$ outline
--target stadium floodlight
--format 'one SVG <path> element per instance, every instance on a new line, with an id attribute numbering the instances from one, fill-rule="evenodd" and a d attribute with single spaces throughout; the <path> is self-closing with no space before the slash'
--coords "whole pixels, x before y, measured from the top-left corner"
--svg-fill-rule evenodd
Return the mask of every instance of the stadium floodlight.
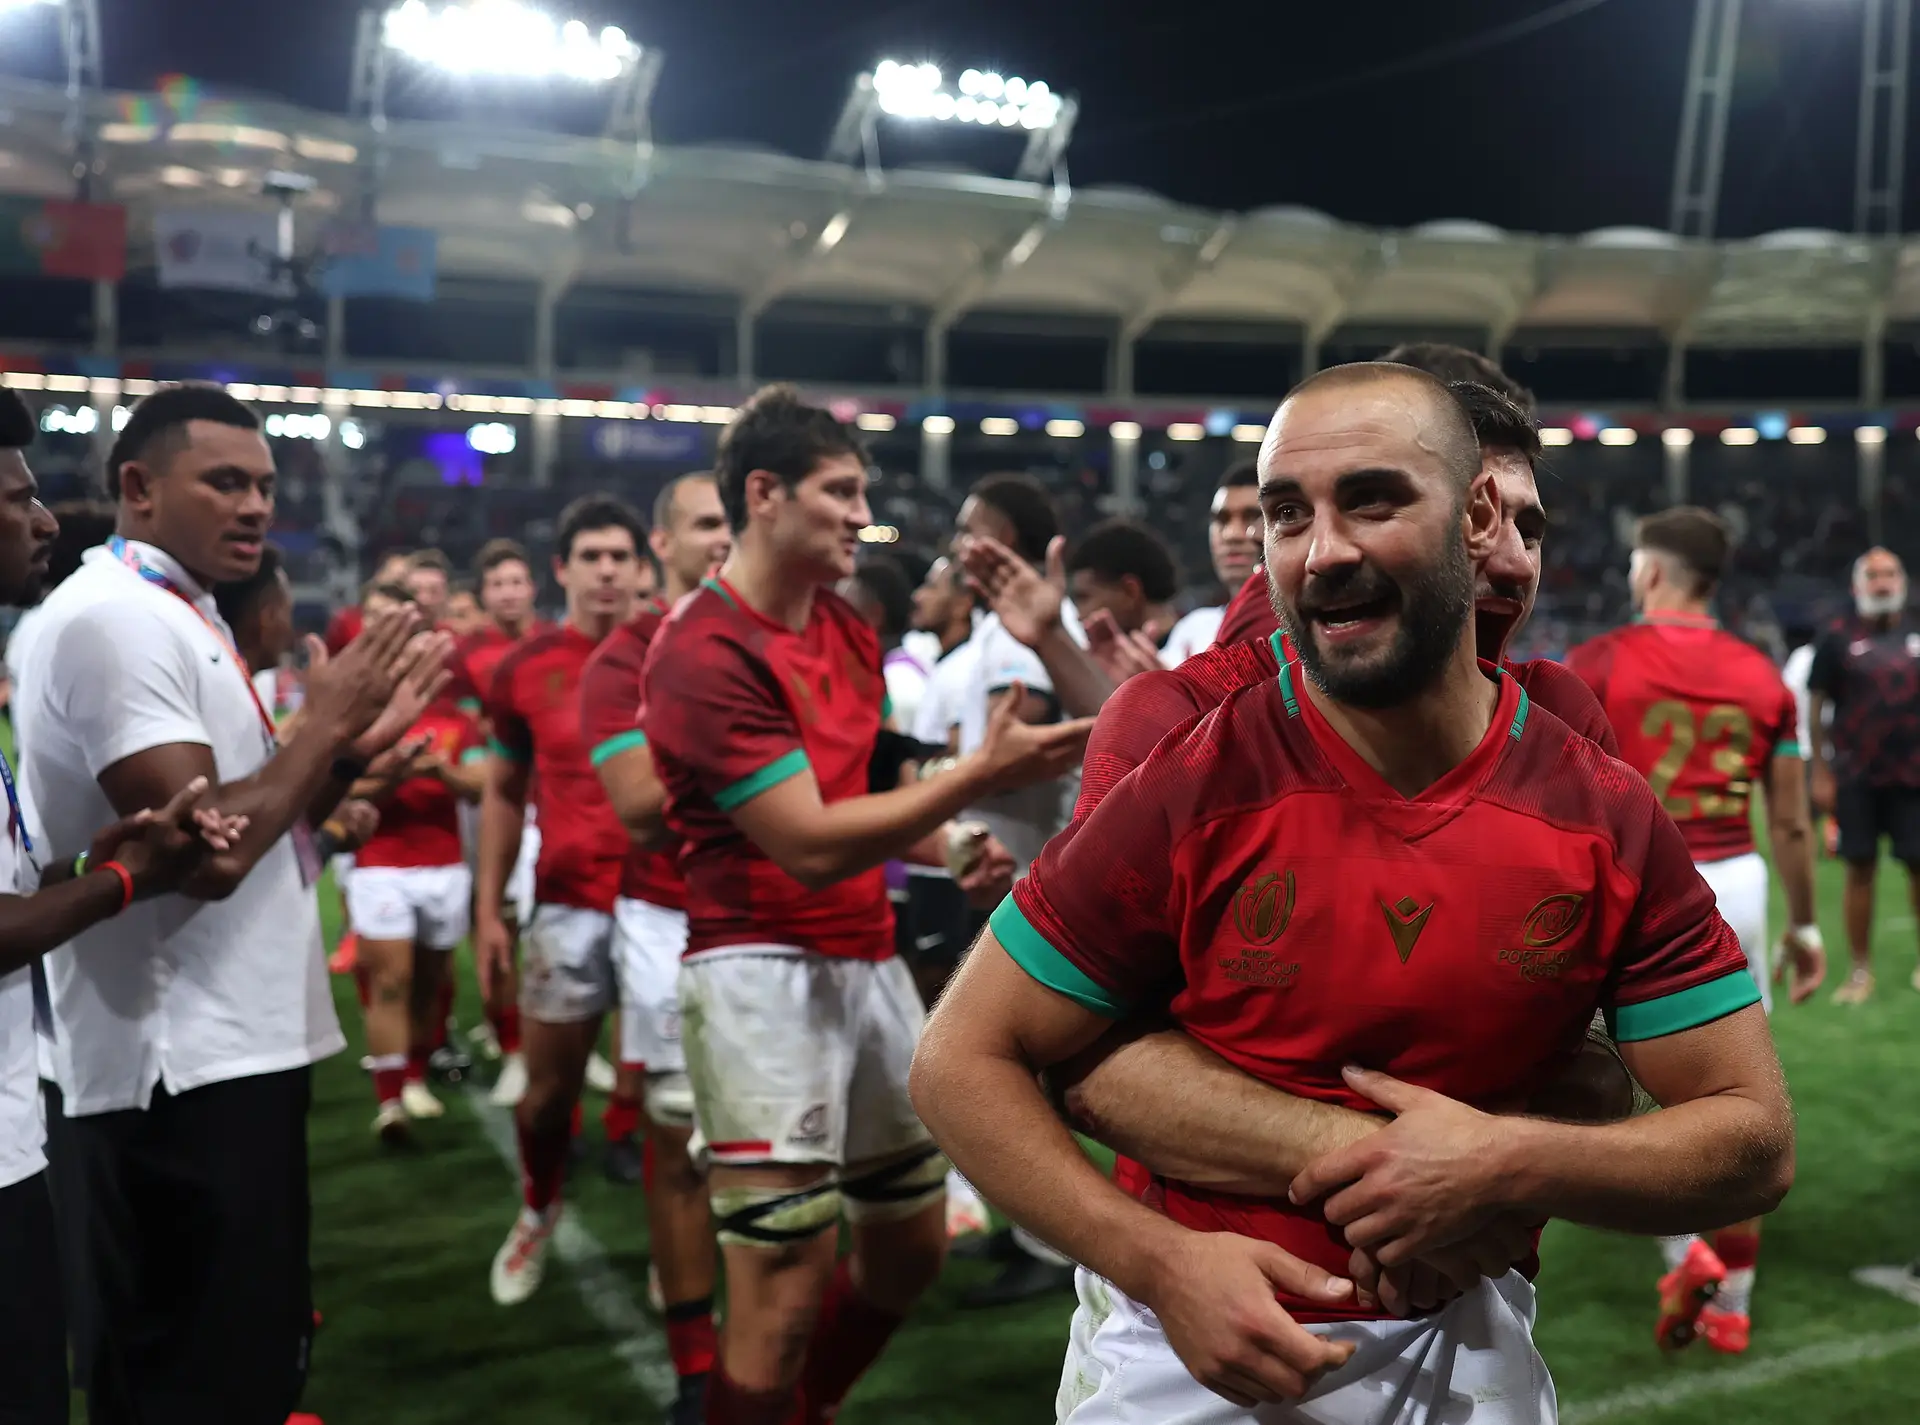
<path id="1" fill-rule="evenodd" d="M 848 163 L 863 155 L 870 175 L 879 176 L 878 129 L 882 118 L 913 124 L 948 124 L 1026 133 L 1028 142 L 1014 177 L 1035 182 L 1049 177 L 1063 190 L 1066 185 L 1064 155 L 1079 110 L 1075 99 L 1057 93 L 1047 83 L 969 67 L 949 86 L 941 69 L 933 63 L 885 59 L 857 78 L 829 145 L 828 159 Z"/>
<path id="2" fill-rule="evenodd" d="M 613 91 L 606 136 L 643 143 L 648 139 L 647 111 L 663 58 L 658 51 L 638 44 L 617 26 L 594 29 L 578 18 L 561 20 L 521 0 L 400 0 L 383 10 L 376 6 L 363 11 L 356 51 L 351 111 L 379 126 L 384 125 L 389 56 L 456 77 L 606 87 Z"/>

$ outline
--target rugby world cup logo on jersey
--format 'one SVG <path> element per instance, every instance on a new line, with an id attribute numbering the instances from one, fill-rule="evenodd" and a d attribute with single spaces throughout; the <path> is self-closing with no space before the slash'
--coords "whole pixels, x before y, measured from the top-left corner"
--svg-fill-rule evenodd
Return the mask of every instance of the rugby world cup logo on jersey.
<path id="1" fill-rule="evenodd" d="M 1300 968 L 1299 962 L 1283 961 L 1268 949 L 1288 928 L 1295 904 L 1296 880 L 1291 869 L 1284 873 L 1266 872 L 1242 884 L 1235 894 L 1233 905 L 1233 925 L 1246 946 L 1242 954 L 1221 957 L 1218 964 L 1223 976 L 1236 982 L 1264 988 L 1289 990 Z"/>
<path id="2" fill-rule="evenodd" d="M 1523 921 L 1520 948 L 1499 951 L 1499 963 L 1516 965 L 1522 978 L 1531 982 L 1558 978 L 1571 962 L 1574 954 L 1573 948 L 1557 948 L 1581 926 L 1586 898 L 1584 894 L 1567 892 L 1545 897 L 1535 905 Z"/>

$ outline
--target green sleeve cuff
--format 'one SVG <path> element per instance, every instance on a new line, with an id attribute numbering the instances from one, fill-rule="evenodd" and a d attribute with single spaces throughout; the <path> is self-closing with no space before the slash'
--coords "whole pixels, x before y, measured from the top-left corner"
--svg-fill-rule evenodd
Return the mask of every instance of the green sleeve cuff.
<path id="1" fill-rule="evenodd" d="M 1107 1019 L 1123 1018 L 1127 1008 L 1063 955 L 1030 924 L 1009 893 L 992 915 L 988 927 L 1012 959 L 1037 982 Z"/>
<path id="2" fill-rule="evenodd" d="M 489 738 L 488 745 L 489 754 L 507 761 L 517 763 L 524 762 L 524 758 L 503 744 L 498 738 Z"/>
<path id="3" fill-rule="evenodd" d="M 462 754 L 461 761 L 462 765 L 473 765 L 487 760 L 489 754 L 487 749 L 476 747 L 469 749 Z"/>
<path id="4" fill-rule="evenodd" d="M 482 715 L 483 707 L 481 700 L 477 697 L 464 697 L 457 700 L 456 705 L 457 710 L 467 715 L 476 717 Z"/>
<path id="5" fill-rule="evenodd" d="M 715 803 L 721 811 L 730 812 L 778 784 L 809 769 L 810 764 L 803 748 L 795 748 L 770 764 L 715 794 Z"/>
<path id="6" fill-rule="evenodd" d="M 595 769 L 624 752 L 647 744 L 646 733 L 636 728 L 616 735 L 597 745 L 590 753 L 590 763 Z"/>
<path id="7" fill-rule="evenodd" d="M 1798 758 L 1804 760 L 1806 756 L 1805 752 L 1797 739 L 1778 743 L 1774 750 L 1774 755 Z"/>
<path id="8" fill-rule="evenodd" d="M 1748 970 L 1741 969 L 1684 991 L 1637 1004 L 1605 1008 L 1607 1029 L 1616 1042 L 1635 1042 L 1659 1038 L 1697 1028 L 1760 1002 L 1760 991 Z"/>
<path id="9" fill-rule="evenodd" d="M 883 722 L 893 716 L 894 706 L 890 693 L 884 693 L 881 708 Z"/>

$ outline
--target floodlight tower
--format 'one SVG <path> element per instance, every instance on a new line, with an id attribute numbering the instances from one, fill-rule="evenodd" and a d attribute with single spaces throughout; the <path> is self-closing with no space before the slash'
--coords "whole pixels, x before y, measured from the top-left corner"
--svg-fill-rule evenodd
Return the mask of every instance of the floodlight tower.
<path id="1" fill-rule="evenodd" d="M 973 69 L 964 70 L 954 87 L 945 87 L 941 70 L 931 63 L 903 63 L 888 58 L 857 78 L 828 145 L 827 159 L 848 164 L 862 157 L 871 180 L 880 182 L 879 129 L 883 118 L 910 124 L 941 123 L 1024 132 L 1028 138 L 1014 177 L 1035 183 L 1050 178 L 1063 198 L 1068 190 L 1065 156 L 1079 108 L 1076 99 L 1056 93 L 1045 83 Z"/>
<path id="2" fill-rule="evenodd" d="M 1865 236 L 1896 235 L 1901 228 L 1912 0 L 1864 0 L 1862 75 L 1856 152 L 1854 230 Z M 1697 0 L 1671 198 L 1670 227 L 1678 236 L 1713 238 L 1723 173 L 1728 116 L 1738 50 L 1743 0 Z"/>
<path id="3" fill-rule="evenodd" d="M 95 168 L 93 135 L 89 109 L 92 97 L 102 89 L 99 0 L 0 0 L 0 21 L 10 12 L 45 8 L 56 9 L 66 73 L 66 128 L 72 154 L 77 199 L 84 201 L 90 199 Z"/>

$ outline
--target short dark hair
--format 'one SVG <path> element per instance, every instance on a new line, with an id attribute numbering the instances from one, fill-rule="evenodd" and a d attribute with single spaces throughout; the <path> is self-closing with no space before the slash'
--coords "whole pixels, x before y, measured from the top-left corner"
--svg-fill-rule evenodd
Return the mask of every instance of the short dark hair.
<path id="1" fill-rule="evenodd" d="M 113 503 L 96 500 L 75 500 L 57 503 L 49 509 L 59 524 L 50 555 L 46 589 L 56 588 L 80 568 L 85 551 L 107 542 L 117 527 L 117 508 Z"/>
<path id="2" fill-rule="evenodd" d="M 1014 534 L 1014 552 L 1036 567 L 1043 566 L 1050 544 L 1059 532 L 1057 515 L 1051 498 L 1037 480 L 1023 473 L 1003 472 L 986 476 L 974 485 L 968 495 L 1000 514 L 1011 524 Z"/>
<path id="3" fill-rule="evenodd" d="M 771 472 L 789 489 L 800 483 L 825 459 L 848 455 L 866 461 L 866 451 L 854 433 L 828 410 L 806 403 L 796 388 L 785 384 L 764 386 L 745 403 L 720 437 L 713 472 L 730 526 L 737 533 L 747 525 L 745 481 L 754 470 Z"/>
<path id="4" fill-rule="evenodd" d="M 268 592 L 277 587 L 284 563 L 280 550 L 271 543 L 262 547 L 259 563 L 253 574 L 245 578 L 216 585 L 213 594 L 218 612 L 229 628 L 237 631 L 242 622 Z"/>
<path id="5" fill-rule="evenodd" d="M 1532 466 L 1537 464 L 1543 453 L 1537 425 L 1531 415 L 1513 400 L 1496 389 L 1471 381 L 1450 382 L 1449 389 L 1466 413 L 1482 449 L 1513 450 L 1524 456 Z"/>
<path id="6" fill-rule="evenodd" d="M 1724 574 L 1732 541 L 1726 525 L 1715 512 L 1696 506 L 1678 506 L 1641 518 L 1635 526 L 1634 547 L 1657 552 L 1679 563 L 1693 578 L 1692 596 L 1703 597 L 1711 593 Z"/>
<path id="7" fill-rule="evenodd" d="M 412 554 L 408 560 L 409 570 L 436 570 L 451 580 L 453 567 L 452 562 L 444 552 L 437 548 L 425 548 Z"/>
<path id="8" fill-rule="evenodd" d="M 416 604 L 417 600 L 411 590 L 404 585 L 396 582 L 374 579 L 367 582 L 361 587 L 359 602 L 362 606 L 375 596 L 383 597 L 396 602 L 406 604 Z"/>
<path id="9" fill-rule="evenodd" d="M 116 499 L 121 492 L 121 474 L 126 463 L 149 460 L 162 451 L 169 453 L 181 440 L 186 426 L 193 421 L 206 421 L 245 430 L 260 430 L 258 415 L 220 386 L 203 382 L 162 385 L 132 406 L 127 423 L 112 445 L 107 461 L 107 486 Z"/>
<path id="10" fill-rule="evenodd" d="M 451 581 L 449 585 L 448 596 L 449 600 L 458 596 L 468 596 L 478 600 L 478 591 L 473 580 L 462 578 Z"/>
<path id="11" fill-rule="evenodd" d="M 1143 525 L 1127 519 L 1112 519 L 1097 524 L 1081 539 L 1067 560 L 1068 574 L 1088 571 L 1107 583 L 1117 583 L 1129 575 L 1139 582 L 1144 597 L 1152 603 L 1167 602 L 1179 589 L 1178 573 L 1172 554 L 1162 539 Z"/>
<path id="12" fill-rule="evenodd" d="M 652 506 L 652 522 L 655 529 L 669 528 L 673 521 L 678 491 L 689 482 L 716 482 L 715 471 L 703 470 L 683 474 L 667 482 L 658 493 Z"/>
<path id="13" fill-rule="evenodd" d="M 1480 353 L 1453 344 L 1434 342 L 1411 342 L 1398 345 L 1379 359 L 1384 362 L 1413 367 L 1436 377 L 1445 383 L 1472 382 L 1489 388 L 1508 398 L 1530 415 L 1538 408 L 1533 393 L 1502 371 L 1497 363 Z"/>
<path id="14" fill-rule="evenodd" d="M 0 449 L 24 449 L 33 444 L 37 433 L 37 423 L 31 410 L 16 390 L 8 387 L 0 387 Z"/>
<path id="15" fill-rule="evenodd" d="M 1231 463 L 1222 474 L 1218 483 L 1218 488 L 1257 487 L 1259 482 L 1257 461 L 1250 459 Z"/>
<path id="16" fill-rule="evenodd" d="M 608 495 L 594 494 L 575 499 L 562 510 L 556 529 L 555 553 L 562 562 L 569 560 L 575 540 L 582 534 L 612 528 L 626 529 L 632 537 L 636 554 L 645 551 L 646 527 L 638 512 L 627 502 Z"/>
<path id="17" fill-rule="evenodd" d="M 493 538 L 482 545 L 475 558 L 474 567 L 477 575 L 482 578 L 504 563 L 518 561 L 532 573 L 532 561 L 525 548 L 516 541 L 506 538 Z"/>
<path id="18" fill-rule="evenodd" d="M 879 631 L 884 641 L 897 641 L 910 629 L 912 620 L 912 586 L 899 561 L 890 555 L 874 554 L 860 560 L 851 577 L 879 607 L 881 619 Z"/>

